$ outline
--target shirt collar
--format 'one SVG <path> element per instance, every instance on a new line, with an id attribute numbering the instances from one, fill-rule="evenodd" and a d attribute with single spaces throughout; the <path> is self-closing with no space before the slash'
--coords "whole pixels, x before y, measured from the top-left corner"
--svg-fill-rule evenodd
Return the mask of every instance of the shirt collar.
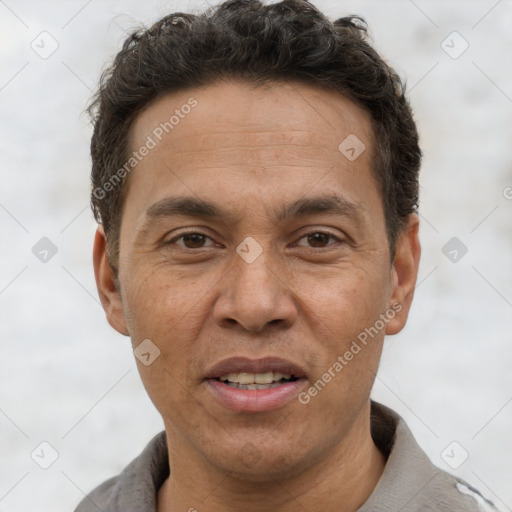
<path id="1" fill-rule="evenodd" d="M 434 466 L 416 442 L 412 434 L 400 416 L 387 407 L 371 401 L 371 432 L 375 443 L 387 459 L 384 471 L 376 487 L 366 502 L 356 512 L 395 512 L 399 510 L 418 510 L 415 506 L 411 506 L 418 496 L 428 492 L 428 488 L 443 472 Z M 151 440 L 139 456 L 130 463 L 116 479 L 112 487 L 112 481 L 105 482 L 90 499 L 95 503 L 108 504 L 107 510 L 117 510 L 145 512 L 155 512 L 157 508 L 157 500 L 158 490 L 169 475 L 168 452 L 166 434 L 163 430 Z"/>
<path id="2" fill-rule="evenodd" d="M 395 512 L 399 510 L 413 510 L 409 505 L 431 485 L 442 472 L 432 464 L 427 456 L 419 446 L 403 419 L 388 407 L 373 401 L 371 405 L 372 427 L 372 434 L 375 443 L 384 454 L 388 457 L 384 471 L 376 487 L 366 502 L 356 512 L 368 512 L 372 511 L 387 512 Z"/>

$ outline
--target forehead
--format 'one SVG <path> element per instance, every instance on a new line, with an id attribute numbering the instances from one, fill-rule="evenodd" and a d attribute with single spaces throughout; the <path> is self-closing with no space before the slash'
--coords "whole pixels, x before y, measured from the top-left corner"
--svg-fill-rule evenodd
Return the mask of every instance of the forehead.
<path id="1" fill-rule="evenodd" d="M 132 148 L 137 148 L 144 144 L 148 135 L 160 142 L 163 137 L 169 145 L 175 142 L 174 149 L 179 152 L 178 141 L 192 135 L 207 131 L 209 137 L 204 142 L 212 146 L 222 142 L 221 137 L 229 134 L 230 144 L 242 139 L 250 132 L 255 143 L 268 141 L 276 143 L 284 136 L 301 141 L 330 143 L 343 140 L 344 136 L 354 134 L 366 142 L 373 141 L 373 133 L 369 114 L 345 96 L 329 88 L 291 82 L 282 83 L 271 82 L 257 86 L 241 81 L 230 80 L 217 82 L 207 86 L 164 95 L 156 99 L 139 114 L 133 123 L 130 140 Z"/>
<path id="2" fill-rule="evenodd" d="M 221 199 L 224 207 L 243 214 L 242 204 L 250 204 L 253 213 L 279 210 L 278 202 L 292 203 L 314 189 L 316 195 L 341 192 L 351 203 L 357 203 L 375 184 L 370 170 L 373 144 L 373 134 L 369 113 L 336 91 L 297 83 L 270 83 L 262 87 L 254 87 L 244 82 L 228 81 L 165 95 L 152 102 L 135 120 L 131 128 L 130 148 L 133 152 L 151 146 L 129 177 L 125 198 L 133 222 L 147 213 L 151 206 L 170 196 L 183 195 L 200 197 L 210 202 Z M 362 153 L 354 159 L 354 151 Z"/>

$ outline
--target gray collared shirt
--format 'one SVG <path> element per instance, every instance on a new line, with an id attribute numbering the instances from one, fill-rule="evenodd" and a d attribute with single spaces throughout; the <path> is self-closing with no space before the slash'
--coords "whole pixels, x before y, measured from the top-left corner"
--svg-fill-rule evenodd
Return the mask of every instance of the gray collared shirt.
<path id="1" fill-rule="evenodd" d="M 497 511 L 493 504 L 484 498 L 477 490 L 458 478 L 434 466 L 419 446 L 402 418 L 392 410 L 376 402 L 372 402 L 371 430 L 375 443 L 387 457 L 385 469 L 376 487 L 366 502 L 356 512 L 474 512 Z M 169 474 L 167 443 L 165 432 L 161 432 L 152 439 L 139 456 L 132 461 L 119 475 L 102 483 L 82 500 L 75 512 L 155 512 L 157 508 L 157 492 Z"/>

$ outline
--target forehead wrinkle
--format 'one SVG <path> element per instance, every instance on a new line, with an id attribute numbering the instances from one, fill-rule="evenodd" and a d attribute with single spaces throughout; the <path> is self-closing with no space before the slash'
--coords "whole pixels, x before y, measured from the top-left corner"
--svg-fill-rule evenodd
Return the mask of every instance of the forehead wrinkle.
<path id="1" fill-rule="evenodd" d="M 252 141 L 250 145 L 234 144 L 230 144 L 223 147 L 216 146 L 216 147 L 195 148 L 190 150 L 184 149 L 176 149 L 171 151 L 176 154 L 185 154 L 192 153 L 194 154 L 202 152 L 221 152 L 242 150 L 253 151 L 258 151 L 262 149 L 269 148 L 303 148 L 308 151 L 312 149 L 328 150 L 329 152 L 333 152 L 332 148 L 327 147 L 321 144 L 311 144 L 289 143 L 284 143 L 272 144 L 264 142 L 259 145 Z"/>

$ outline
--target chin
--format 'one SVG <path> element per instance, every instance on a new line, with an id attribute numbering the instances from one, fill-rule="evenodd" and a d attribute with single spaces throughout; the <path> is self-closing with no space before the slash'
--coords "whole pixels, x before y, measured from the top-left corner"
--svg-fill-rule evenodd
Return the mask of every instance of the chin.
<path id="1" fill-rule="evenodd" d="M 215 465 L 229 473 L 231 477 L 242 482 L 269 483 L 286 480 L 297 476 L 314 464 L 316 459 L 321 459 L 322 455 L 316 457 L 312 454 L 297 452 L 297 446 L 282 446 L 280 452 L 273 446 L 260 447 L 248 441 L 240 450 L 230 453 L 230 457 L 226 457 L 226 452 L 220 453 Z"/>
<path id="2" fill-rule="evenodd" d="M 252 468 L 249 468 L 243 464 L 236 462 L 234 462 L 230 468 L 226 467 L 230 474 L 230 477 L 241 482 L 252 483 L 273 483 L 295 477 L 302 472 L 306 468 L 298 467 L 300 464 L 274 464 L 270 463 L 267 465 L 262 464 Z"/>

